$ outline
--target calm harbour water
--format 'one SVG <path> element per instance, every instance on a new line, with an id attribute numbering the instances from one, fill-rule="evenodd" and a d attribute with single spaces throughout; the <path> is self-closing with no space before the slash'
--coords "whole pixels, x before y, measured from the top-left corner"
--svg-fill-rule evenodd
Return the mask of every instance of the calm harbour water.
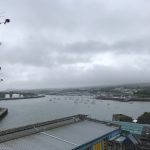
<path id="1" fill-rule="evenodd" d="M 19 100 L 1 101 L 0 102 L 0 107 L 5 107 L 9 110 L 8 114 L 4 119 L 0 121 L 0 130 L 9 129 L 7 128 L 12 128 L 29 124 L 45 121 L 51 120 L 72 115 L 75 115 L 80 113 L 89 115 L 91 117 L 96 118 L 102 120 L 111 120 L 112 118 L 112 114 L 117 113 L 122 113 L 130 116 L 136 119 L 136 118 L 144 112 L 149 111 L 150 111 L 150 102 L 132 102 L 134 103 L 126 102 L 107 101 L 101 100 L 96 100 L 91 97 L 87 96 L 47 96 L 43 98 L 31 99 Z"/>

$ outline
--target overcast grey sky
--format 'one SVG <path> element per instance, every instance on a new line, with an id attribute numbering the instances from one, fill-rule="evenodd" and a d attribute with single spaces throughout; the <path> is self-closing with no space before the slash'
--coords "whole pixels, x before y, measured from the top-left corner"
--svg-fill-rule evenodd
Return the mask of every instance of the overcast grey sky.
<path id="1" fill-rule="evenodd" d="M 3 69 L 3 76 L 5 80 L 0 86 L 3 88 L 45 88 L 67 87 L 96 85 L 107 85 L 140 82 L 150 82 L 150 9 L 150 0 L 1 0 L 0 5 L 0 13 L 11 19 L 11 23 L 6 25 L 0 25 L 0 40 L 2 44 L 0 47 L 0 64 Z"/>

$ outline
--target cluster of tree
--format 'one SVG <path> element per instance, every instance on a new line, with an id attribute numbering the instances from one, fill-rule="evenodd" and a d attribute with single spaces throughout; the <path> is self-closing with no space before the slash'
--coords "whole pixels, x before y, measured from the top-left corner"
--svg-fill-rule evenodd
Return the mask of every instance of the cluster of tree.
<path id="1" fill-rule="evenodd" d="M 138 123 L 145 124 L 150 124 L 150 112 L 145 112 L 145 113 L 140 116 L 139 116 L 137 120 L 138 120 Z"/>
<path id="2" fill-rule="evenodd" d="M 141 90 L 140 90 L 135 93 L 136 96 L 146 98 L 150 98 L 150 88 L 146 88 Z"/>
<path id="3" fill-rule="evenodd" d="M 133 121 L 132 117 L 122 114 L 113 114 L 113 116 L 112 120 L 115 121 L 119 121 L 128 122 L 132 122 Z"/>
<path id="4" fill-rule="evenodd" d="M 133 118 L 129 116 L 127 116 L 123 114 L 113 114 L 112 120 L 115 121 L 120 121 L 129 122 L 133 122 Z M 145 112 L 137 118 L 137 123 L 144 124 L 150 124 L 150 112 Z"/>

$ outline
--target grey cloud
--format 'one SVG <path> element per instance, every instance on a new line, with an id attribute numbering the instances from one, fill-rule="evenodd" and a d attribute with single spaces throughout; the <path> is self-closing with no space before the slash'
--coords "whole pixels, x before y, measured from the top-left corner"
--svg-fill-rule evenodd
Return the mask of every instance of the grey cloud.
<path id="1" fill-rule="evenodd" d="M 125 39 L 125 41 L 121 41 L 117 42 L 113 45 L 112 44 L 112 49 L 114 49 L 120 51 L 120 53 L 127 53 L 131 52 L 132 54 L 132 52 L 137 53 L 150 53 L 150 44 L 149 40 L 150 42 L 150 37 L 146 37 L 142 39 L 141 38 L 139 39 L 130 40 L 126 41 Z"/>
<path id="2" fill-rule="evenodd" d="M 73 53 L 81 53 L 79 54 L 85 53 L 83 54 L 94 53 L 109 52 L 115 52 L 119 54 L 134 53 L 146 53 L 150 54 L 150 37 L 146 37 L 142 38 L 129 40 L 125 39 L 121 41 L 116 41 L 112 43 L 108 43 L 99 41 L 93 41 L 79 42 L 66 45 L 65 49 L 69 52 L 70 50 Z"/>
<path id="3" fill-rule="evenodd" d="M 35 88 L 54 87 L 52 88 L 61 87 L 67 87 L 88 86 L 92 86 L 97 85 L 95 86 L 108 85 L 112 85 L 128 83 L 143 82 L 147 82 L 149 79 L 150 70 L 147 70 L 143 69 L 139 71 L 134 68 L 130 67 L 119 69 L 115 69 L 111 67 L 97 66 L 92 67 L 94 68 L 84 71 L 83 70 L 79 72 L 79 70 L 75 68 L 70 67 L 66 69 L 62 68 L 59 68 L 50 70 L 46 70 L 42 69 L 43 73 L 41 77 L 39 78 L 38 78 L 41 73 L 39 69 L 40 68 L 35 68 L 35 70 L 33 70 L 33 73 L 26 73 L 28 77 L 28 80 L 24 80 L 23 75 L 22 77 L 23 79 L 17 82 L 16 78 L 20 76 L 19 70 L 18 71 L 18 72 L 11 75 L 11 78 L 13 78 L 13 80 L 8 80 L 8 78 L 5 82 L 5 85 L 1 85 L 3 86 L 7 86 L 11 84 L 12 86 L 10 87 L 14 88 L 17 87 L 17 88 L 21 87 L 22 88 L 30 88 L 37 87 Z M 25 69 L 21 71 L 25 72 Z M 141 76 L 143 77 L 141 80 Z M 125 74 L 129 73 L 128 74 L 128 75 Z"/>
<path id="4" fill-rule="evenodd" d="M 99 54 L 103 55 L 103 54 L 108 52 L 110 53 L 114 53 L 116 56 L 121 54 L 122 55 L 131 53 L 140 54 L 146 54 L 150 55 L 150 49 L 149 39 L 140 39 L 131 41 L 118 41 L 114 43 L 110 44 L 108 44 L 104 42 L 95 41 L 77 42 L 64 44 L 60 43 L 54 43 L 48 40 L 41 36 L 36 37 L 38 38 L 34 37 L 34 39 L 30 38 L 24 44 L 26 45 L 19 45 L 15 47 L 11 48 L 12 47 L 4 47 L 6 48 L 1 51 L 2 56 L 0 61 L 2 62 L 2 61 L 10 63 L 18 63 L 36 66 L 54 67 L 57 66 L 67 64 L 86 63 L 91 61 L 91 57 L 93 57 Z"/>
<path id="5" fill-rule="evenodd" d="M 149 70 L 145 73 L 143 68 L 148 68 L 150 61 L 149 57 L 150 53 L 150 23 L 149 19 L 150 9 L 149 10 L 150 2 L 147 0 L 140 1 L 134 0 L 133 1 L 127 0 L 111 0 L 107 1 L 101 0 L 54 0 L 56 1 L 42 0 L 35 1 L 27 0 L 2 0 L 0 9 L 6 12 L 6 17 L 10 17 L 11 23 L 5 26 L 0 26 L 0 40 L 2 44 L 0 47 L 0 64 L 7 68 L 5 70 L 9 83 L 13 83 L 14 75 L 17 74 L 18 80 L 16 77 L 15 81 L 18 86 L 24 86 L 31 82 L 34 88 L 38 84 L 42 86 L 56 85 L 67 86 L 73 85 L 76 86 L 81 84 L 85 85 L 104 84 L 111 84 L 124 82 L 149 81 L 148 75 L 150 75 Z M 33 81 L 33 76 L 37 75 L 37 80 Z M 10 73 L 14 69 L 14 74 Z M 131 71 L 130 75 L 126 73 Z M 126 71 L 123 67 L 128 68 Z M 134 75 L 137 75 L 134 80 Z"/>

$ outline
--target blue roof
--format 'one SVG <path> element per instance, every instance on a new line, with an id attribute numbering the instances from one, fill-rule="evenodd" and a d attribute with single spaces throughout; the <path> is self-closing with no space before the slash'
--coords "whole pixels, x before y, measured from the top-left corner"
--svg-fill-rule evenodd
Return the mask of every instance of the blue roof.
<path id="1" fill-rule="evenodd" d="M 111 122 L 113 123 L 121 126 L 121 129 L 129 132 L 133 134 L 141 135 L 144 127 L 145 125 L 144 124 L 132 123 L 128 122 L 116 121 Z"/>

